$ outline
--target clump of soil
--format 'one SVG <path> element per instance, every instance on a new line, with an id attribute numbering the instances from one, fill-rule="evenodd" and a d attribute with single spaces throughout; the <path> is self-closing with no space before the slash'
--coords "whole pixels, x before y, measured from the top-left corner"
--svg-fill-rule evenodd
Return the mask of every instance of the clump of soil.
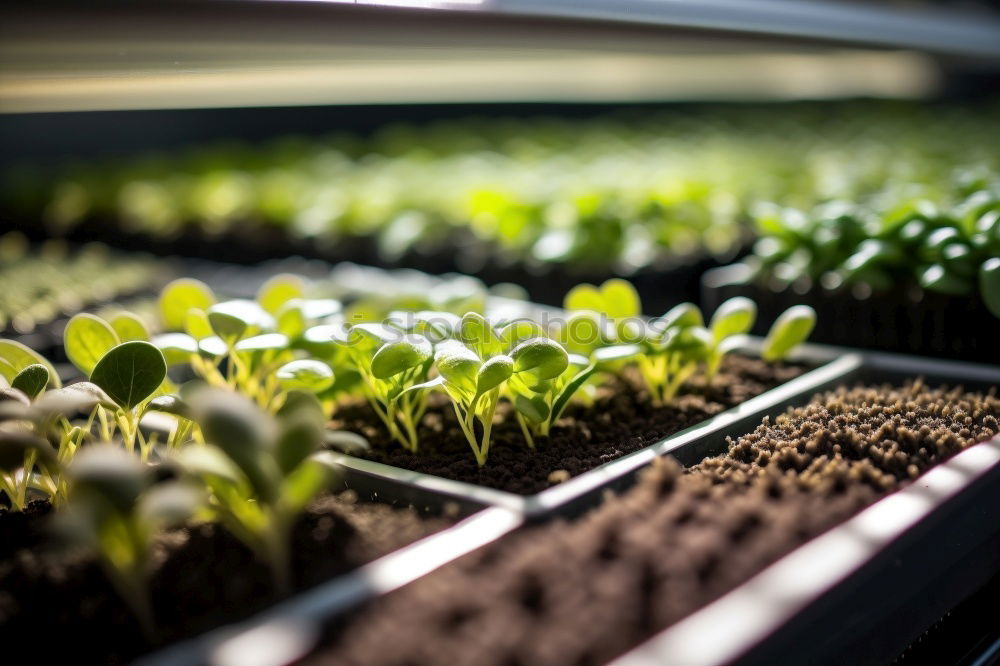
<path id="1" fill-rule="evenodd" d="M 339 408 L 333 427 L 363 434 L 373 444 L 367 458 L 389 465 L 520 494 L 535 494 L 566 478 L 576 476 L 642 448 L 756 396 L 803 373 L 808 368 L 794 364 L 769 364 L 760 360 L 736 355 L 727 357 L 711 386 L 706 386 L 700 377 L 690 383 L 675 402 L 662 406 L 653 406 L 648 394 L 631 375 L 615 380 L 602 388 L 593 405 L 572 404 L 546 438 L 538 439 L 535 452 L 529 449 L 508 403 L 501 403 L 487 464 L 479 469 L 446 397 L 436 393 L 420 428 L 421 450 L 413 455 L 389 438 L 385 428 L 367 404 L 359 403 Z"/>
<path id="2" fill-rule="evenodd" d="M 43 549 L 43 519 L 49 511 L 46 503 L 36 503 L 27 514 L 0 513 L 0 643 L 11 648 L 33 646 L 48 662 L 121 664 L 155 647 L 247 616 L 277 601 L 268 569 L 245 547 L 216 524 L 204 524 L 171 531 L 157 543 L 157 565 L 150 585 L 159 633 L 154 642 L 145 639 L 132 613 L 114 590 L 96 559 L 86 553 Z M 353 490 L 320 498 L 311 505 L 295 525 L 293 540 L 293 573 L 296 590 L 311 586 L 353 569 L 449 525 L 448 519 L 423 517 L 414 509 L 358 502 Z"/>
<path id="3" fill-rule="evenodd" d="M 929 390 L 917 382 L 897 390 L 890 387 L 842 389 L 819 396 L 807 406 L 790 411 L 730 443 L 729 452 L 685 470 L 668 458 L 651 467 L 634 488 L 572 523 L 558 522 L 525 528 L 447 566 L 354 614 L 307 663 L 311 666 L 461 664 L 508 666 L 512 664 L 576 665 L 605 663 L 743 582 L 797 546 L 838 523 L 966 447 L 999 433 L 1000 402 L 992 391 L 986 395 L 945 389 Z"/>

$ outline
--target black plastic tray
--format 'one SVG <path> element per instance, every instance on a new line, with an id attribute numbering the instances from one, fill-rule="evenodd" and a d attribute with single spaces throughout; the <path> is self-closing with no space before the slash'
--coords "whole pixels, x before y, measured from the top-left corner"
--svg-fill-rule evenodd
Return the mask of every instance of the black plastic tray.
<path id="1" fill-rule="evenodd" d="M 620 481 L 629 482 L 632 472 L 644 466 L 656 456 L 671 453 L 679 457 L 682 463 L 690 464 L 710 454 L 704 449 L 705 442 L 719 433 L 741 433 L 771 410 L 782 411 L 787 405 L 803 403 L 816 392 L 830 387 L 847 374 L 860 368 L 863 357 L 848 350 L 812 345 L 804 345 L 792 359 L 813 364 L 817 367 L 788 382 L 693 426 L 680 431 L 644 448 L 593 469 L 558 485 L 532 495 L 523 495 L 404 469 L 343 454 L 338 455 L 338 463 L 372 479 L 385 479 L 452 497 L 503 507 L 525 515 L 532 519 L 544 516 L 556 509 L 566 514 L 589 507 L 585 497 L 596 489 L 622 489 Z M 753 354 L 757 352 L 761 343 L 760 339 L 748 338 L 742 352 Z"/>
<path id="2" fill-rule="evenodd" d="M 618 666 L 643 666 L 647 664 L 784 663 L 794 653 L 796 663 L 887 663 L 936 620 L 998 572 L 1000 556 L 1000 437 L 970 449 L 931 470 L 915 482 L 792 552 L 744 584 L 618 659 Z M 825 375 L 788 392 L 789 384 L 774 390 L 784 394 L 780 401 L 765 393 L 757 404 L 713 428 L 665 440 L 634 459 L 624 458 L 603 469 L 604 481 L 590 483 L 566 501 L 528 513 L 493 507 L 463 523 L 392 555 L 339 580 L 291 600 L 242 625 L 214 632 L 192 642 L 159 653 L 141 662 L 154 666 L 199 663 L 227 666 L 242 664 L 252 649 L 255 664 L 283 664 L 303 654 L 331 623 L 378 595 L 397 588 L 514 530 L 527 519 L 571 518 L 602 503 L 608 490 L 625 489 L 654 456 L 668 453 L 687 465 L 725 450 L 727 437 L 747 433 L 766 415 L 774 417 L 792 405 L 805 404 L 815 392 L 843 384 L 899 382 L 921 376 L 929 384 L 946 383 L 979 390 L 1000 385 L 1000 368 L 876 353 L 853 353 L 826 367 Z M 369 478 L 373 488 L 390 480 Z"/>

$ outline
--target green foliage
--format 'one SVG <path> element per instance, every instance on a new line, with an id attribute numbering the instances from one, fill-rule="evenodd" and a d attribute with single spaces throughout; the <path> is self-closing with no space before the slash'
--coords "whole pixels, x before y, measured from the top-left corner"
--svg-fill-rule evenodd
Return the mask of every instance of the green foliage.
<path id="1" fill-rule="evenodd" d="M 189 311 L 193 309 L 206 310 L 214 304 L 216 299 L 211 289 L 202 282 L 191 278 L 180 278 L 166 285 L 161 292 L 159 301 L 162 320 L 167 330 L 179 330 L 184 327 Z"/>
<path id="2" fill-rule="evenodd" d="M 757 219 L 760 236 L 749 261 L 759 279 L 786 284 L 794 282 L 807 287 L 815 283 L 833 289 L 845 286 L 878 292 L 914 286 L 956 298 L 979 298 L 995 315 L 988 263 L 1000 255 L 1000 183 L 993 176 L 968 183 L 965 177 L 942 181 L 949 184 L 940 192 L 915 190 L 887 191 L 865 203 L 828 202 L 808 212 L 759 206 Z"/>
<path id="3" fill-rule="evenodd" d="M 189 403 L 208 445 L 184 447 L 175 457 L 186 475 L 199 480 L 209 491 L 209 508 L 213 516 L 271 566 L 276 585 L 284 592 L 290 588 L 289 538 L 294 519 L 319 492 L 328 487 L 333 477 L 334 469 L 328 455 L 319 451 L 323 438 L 323 410 L 312 394 L 299 392 L 272 418 L 251 401 L 235 393 L 206 387 L 194 392 Z"/>
<path id="4" fill-rule="evenodd" d="M 417 426 L 427 406 L 426 385 L 433 360 L 433 348 L 429 338 L 419 333 L 406 333 L 399 329 L 380 324 L 356 324 L 345 332 L 336 332 L 336 341 L 344 351 L 351 368 L 362 377 L 364 395 L 393 438 L 408 450 L 415 452 L 419 449 Z"/>
<path id="5" fill-rule="evenodd" d="M 89 546 L 98 554 L 109 576 L 125 600 L 131 605 L 148 637 L 156 636 L 155 621 L 148 595 L 147 581 L 151 566 L 152 547 L 156 536 L 164 527 L 182 522 L 193 515 L 203 500 L 203 492 L 196 486 L 179 482 L 167 482 L 153 486 L 151 471 L 135 457 L 113 445 L 95 445 L 87 447 L 78 454 L 67 471 L 72 483 L 70 508 L 61 516 L 62 530 L 65 535 Z"/>
<path id="6" fill-rule="evenodd" d="M 47 368 L 41 364 L 32 364 L 21 370 L 14 378 L 11 382 L 11 387 L 18 390 L 22 391 L 30 400 L 34 400 L 39 394 L 43 392 L 49 381 L 49 373 Z"/>
<path id="7" fill-rule="evenodd" d="M 64 347 L 67 357 L 85 376 L 89 376 L 97 365 L 99 360 L 111 349 L 120 343 L 118 336 L 113 328 L 105 321 L 88 313 L 80 313 L 70 319 L 64 331 Z"/>
<path id="8" fill-rule="evenodd" d="M 461 320 L 457 339 L 442 340 L 435 346 L 435 366 L 440 376 L 430 384 L 442 387 L 450 397 L 463 432 L 479 465 L 484 465 L 488 457 L 494 416 L 501 396 L 506 392 L 513 396 L 519 417 L 535 424 L 547 423 L 565 382 L 554 381 L 567 370 L 569 362 L 568 354 L 563 347 L 553 340 L 539 336 L 522 339 L 520 335 L 529 335 L 535 332 L 531 326 L 525 326 L 523 322 L 512 322 L 498 333 L 483 316 L 468 312 Z M 528 444 L 533 447 L 533 439 L 528 434 Z"/>
<path id="9" fill-rule="evenodd" d="M 954 168 L 969 164 L 996 169 L 996 145 L 982 138 L 998 134 L 994 108 L 968 109 L 864 102 L 825 104 L 824 109 L 729 106 L 692 114 L 667 112 L 625 118 L 460 120 L 420 127 L 391 126 L 371 137 L 314 138 L 289 151 L 287 140 L 261 145 L 206 145 L 149 160 L 113 160 L 69 168 L 0 194 L 19 219 L 62 230 L 93 219 L 159 238 L 172 238 L 187 227 L 203 228 L 207 234 L 256 237 L 260 231 L 339 241 L 373 236 L 382 257 L 392 262 L 412 247 L 454 250 L 454 238 L 473 238 L 475 255 L 520 260 L 526 264 L 557 263 L 607 271 L 656 266 L 665 260 L 731 251 L 748 237 L 744 222 L 759 199 L 805 208 L 830 200 L 885 200 L 881 207 L 897 209 L 912 199 L 914 189 L 934 201 Z M 836 247 L 839 240 L 827 233 L 823 242 Z"/>
<path id="10" fill-rule="evenodd" d="M 762 354 L 763 359 L 772 362 L 784 359 L 793 348 L 806 340 L 814 328 L 816 321 L 816 312 L 809 306 L 800 305 L 789 308 L 776 319 L 765 338 Z"/>

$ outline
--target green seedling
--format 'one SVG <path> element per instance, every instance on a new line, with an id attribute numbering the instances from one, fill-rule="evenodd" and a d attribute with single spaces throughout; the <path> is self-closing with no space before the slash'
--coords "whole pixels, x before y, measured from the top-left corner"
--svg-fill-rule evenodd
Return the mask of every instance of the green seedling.
<path id="1" fill-rule="evenodd" d="M 756 320 L 757 314 L 757 306 L 752 300 L 742 297 L 734 297 L 721 304 L 714 314 L 709 327 L 712 337 L 705 375 L 707 384 L 711 384 L 718 371 L 725 356 L 736 348 L 741 341 L 739 337 L 751 330 Z"/>
<path id="2" fill-rule="evenodd" d="M 795 347 L 802 343 L 808 338 L 816 323 L 816 312 L 809 306 L 800 305 L 791 307 L 779 316 L 772 325 L 764 341 L 762 352 L 762 357 L 765 361 L 774 362 L 785 359 Z"/>
<path id="3" fill-rule="evenodd" d="M 442 387 L 449 395 L 459 423 L 479 466 L 483 466 L 488 459 L 493 421 L 500 398 L 509 380 L 516 377 L 517 387 L 525 392 L 548 394 L 551 388 L 542 384 L 559 376 L 567 369 L 568 353 L 557 342 L 540 336 L 521 341 L 520 336 L 500 336 L 482 316 L 475 313 L 466 313 L 461 320 L 460 340 L 446 340 L 436 345 L 435 362 L 439 377 L 428 384 Z M 477 423 L 481 434 L 477 434 Z"/>
<path id="4" fill-rule="evenodd" d="M 166 376 L 167 365 L 163 355 L 153 344 L 142 341 L 129 341 L 116 346 L 101 357 L 91 373 L 91 382 L 105 392 L 117 406 L 113 413 L 114 422 L 121 435 L 124 445 L 129 452 L 133 451 L 138 443 L 142 460 L 147 459 L 154 443 L 153 439 L 147 440 L 139 428 L 139 423 L 150 399 L 161 386 Z M 103 410 L 99 410 L 98 414 L 104 429 L 105 440 L 111 440 Z"/>
<path id="5" fill-rule="evenodd" d="M 28 490 L 33 488 L 44 491 L 50 498 L 54 496 L 56 491 L 53 477 L 57 476 L 56 457 L 55 452 L 49 442 L 31 429 L 16 424 L 0 423 L 0 485 L 0 489 L 7 497 L 13 511 L 23 511 L 28 501 Z M 12 401 L 23 402 L 24 407 L 28 405 L 26 396 L 7 393 L 1 396 L 4 403 Z"/>
<path id="6" fill-rule="evenodd" d="M 405 333 L 381 324 L 359 324 L 351 327 L 346 333 L 339 333 L 337 340 L 344 348 L 354 369 L 362 377 L 365 397 L 394 440 L 412 453 L 419 450 L 417 427 L 427 406 L 426 391 L 429 371 L 434 360 L 432 343 L 424 336 L 414 333 Z"/>
<path id="7" fill-rule="evenodd" d="M 111 581 L 135 613 L 148 639 L 156 637 L 156 625 L 148 590 L 153 544 L 158 533 L 165 527 L 182 522 L 194 514 L 204 500 L 204 493 L 196 486 L 180 482 L 166 482 L 153 486 L 150 469 L 134 456 L 113 445 L 100 444 L 87 447 L 78 454 L 66 472 L 71 480 L 70 505 L 60 518 L 63 534 L 89 546 L 97 553 Z"/>
<path id="8" fill-rule="evenodd" d="M 276 586 L 283 593 L 291 589 L 289 542 L 293 521 L 312 499 L 330 484 L 335 470 L 328 453 L 319 451 L 323 438 L 324 413 L 313 395 L 301 391 L 291 392 L 275 417 L 271 417 L 248 399 L 235 393 L 205 387 L 195 390 L 188 401 L 208 445 L 185 446 L 175 457 L 187 475 L 199 479 L 208 489 L 210 511 L 223 526 L 255 552 L 271 568 Z"/>
<path id="9" fill-rule="evenodd" d="M 637 365 L 655 404 L 663 404 L 672 401 L 682 386 L 697 370 L 700 363 L 709 361 L 714 343 L 713 334 L 705 327 L 701 310 L 691 303 L 682 303 L 648 325 L 640 345 L 642 352 L 637 358 Z"/>

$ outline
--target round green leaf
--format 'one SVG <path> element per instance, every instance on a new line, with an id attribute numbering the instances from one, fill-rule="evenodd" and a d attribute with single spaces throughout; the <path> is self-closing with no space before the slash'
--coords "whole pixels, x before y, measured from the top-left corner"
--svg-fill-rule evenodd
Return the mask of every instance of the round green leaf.
<path id="1" fill-rule="evenodd" d="M 110 325 L 103 320 L 93 315 L 86 313 L 80 313 L 71 318 L 67 324 L 64 333 L 64 343 L 66 355 L 73 364 L 85 375 L 89 376 L 93 371 L 101 358 L 111 349 L 118 345 L 120 341 L 117 335 Z"/>
<path id="2" fill-rule="evenodd" d="M 208 319 L 213 330 L 217 336 L 229 344 L 233 344 L 241 338 L 247 330 L 248 326 L 246 321 L 229 313 L 216 311 L 208 311 Z"/>
<path id="3" fill-rule="evenodd" d="M 386 344 L 377 351 L 372 359 L 371 368 L 372 374 L 377 378 L 384 380 L 418 366 L 430 359 L 433 352 L 430 342 L 423 335 L 410 334 L 397 341 Z"/>
<path id="4" fill-rule="evenodd" d="M 131 312 L 120 312 L 110 318 L 109 323 L 121 342 L 136 340 L 143 340 L 148 341 L 150 337 L 148 329 L 142 320 Z"/>
<path id="5" fill-rule="evenodd" d="M 476 381 L 476 391 L 481 394 L 491 390 L 497 387 L 510 378 L 513 373 L 514 366 L 514 362 L 511 357 L 504 355 L 499 355 L 490 358 L 483 363 L 478 371 Z"/>
<path id="6" fill-rule="evenodd" d="M 212 336 L 215 334 L 206 312 L 199 308 L 193 308 L 188 311 L 185 320 L 184 329 L 193 339 L 200 340 Z"/>
<path id="7" fill-rule="evenodd" d="M 49 373 L 46 367 L 40 364 L 32 364 L 21 370 L 15 377 L 11 383 L 11 387 L 21 391 L 32 400 L 45 389 L 49 379 Z"/>
<path id="8" fill-rule="evenodd" d="M 711 321 L 711 329 L 715 343 L 729 336 L 747 333 L 753 327 L 757 313 L 757 306 L 751 299 L 743 297 L 733 297 L 721 304 L 714 314 Z"/>
<path id="9" fill-rule="evenodd" d="M 619 278 L 613 278 L 603 283 L 600 292 L 604 305 L 604 314 L 613 319 L 641 316 L 641 305 L 638 293 L 631 283 Z"/>
<path id="10" fill-rule="evenodd" d="M 130 341 L 117 346 L 108 352 L 98 363 L 91 376 L 91 381 L 105 391 L 116 403 L 125 408 L 131 409 L 154 393 L 165 378 L 167 366 L 163 353 L 152 344 L 142 341 Z"/>
<path id="11" fill-rule="evenodd" d="M 299 276 L 292 274 L 280 274 L 272 277 L 266 281 L 258 291 L 256 298 L 257 302 L 269 313 L 276 314 L 289 300 L 302 298 L 304 293 L 304 282 Z"/>
<path id="12" fill-rule="evenodd" d="M 810 306 L 798 305 L 788 309 L 777 318 L 766 336 L 762 350 L 762 357 L 767 361 L 772 362 L 785 358 L 793 348 L 807 339 L 815 325 L 816 319 L 816 313 Z"/>
<path id="13" fill-rule="evenodd" d="M 307 327 L 307 319 L 304 310 L 304 302 L 300 299 L 293 299 L 288 301 L 280 308 L 276 314 L 276 325 L 278 331 L 292 337 L 300 335 Z"/>
<path id="14" fill-rule="evenodd" d="M 184 328 L 188 311 L 194 307 L 205 311 L 214 304 L 216 300 L 212 290 L 201 281 L 190 278 L 181 278 L 168 283 L 161 292 L 159 302 L 160 310 L 164 325 L 169 330 L 180 330 Z"/>
<path id="15" fill-rule="evenodd" d="M 604 307 L 604 301 L 597 287 L 590 284 L 581 284 L 574 287 L 568 292 L 564 298 L 563 305 L 564 309 L 570 312 L 581 311 L 592 311 L 603 315 Z"/>
<path id="16" fill-rule="evenodd" d="M 463 343 L 467 346 L 477 351 L 484 356 L 489 356 L 503 352 L 502 346 L 492 326 L 482 315 L 474 312 L 468 312 L 462 318 L 460 326 L 460 336 Z"/>
<path id="17" fill-rule="evenodd" d="M 0 358 L 7 362 L 13 369 L 14 373 L 18 372 L 28 366 L 37 363 L 45 366 L 49 371 L 49 380 L 51 385 L 57 388 L 62 385 L 58 375 L 50 362 L 32 349 L 17 341 L 0 339 Z M 7 379 L 12 380 L 13 376 Z"/>
<path id="18" fill-rule="evenodd" d="M 661 317 L 659 322 L 663 330 L 675 327 L 684 328 L 694 326 L 704 326 L 704 320 L 701 311 L 695 304 L 688 302 L 684 302 L 674 307 Z"/>
<path id="19" fill-rule="evenodd" d="M 320 392 L 332 385 L 334 381 L 334 371 L 324 362 L 312 359 L 302 359 L 290 362 L 280 367 L 276 372 L 276 376 L 284 390 L 300 389 L 314 392 Z"/>
<path id="20" fill-rule="evenodd" d="M 438 345 L 435 356 L 435 362 L 438 371 L 450 387 L 457 389 L 465 393 L 474 393 L 476 388 L 476 380 L 479 368 L 482 362 L 476 353 L 458 341 L 448 340 Z"/>
<path id="21" fill-rule="evenodd" d="M 568 355 L 565 349 L 555 341 L 548 338 L 540 337 L 522 342 L 510 353 L 515 365 L 514 370 L 519 373 L 524 372 L 529 373 L 539 380 L 549 379 L 560 375 L 568 366 Z"/>

